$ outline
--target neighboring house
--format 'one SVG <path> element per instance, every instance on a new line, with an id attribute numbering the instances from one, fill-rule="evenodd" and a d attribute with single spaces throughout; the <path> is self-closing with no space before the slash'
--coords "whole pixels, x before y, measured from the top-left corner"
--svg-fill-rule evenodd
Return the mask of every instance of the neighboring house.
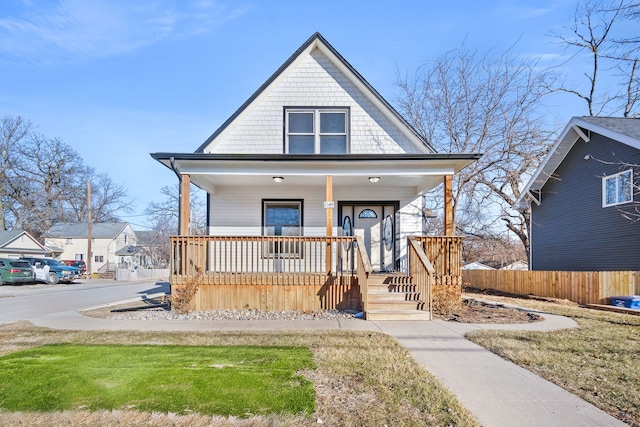
<path id="1" fill-rule="evenodd" d="M 188 234 L 189 183 L 193 183 L 207 193 L 208 235 L 225 237 L 220 244 L 227 248 L 234 239 L 244 243 L 236 249 L 207 248 L 202 244 L 206 239 L 193 237 L 189 244 L 176 243 L 175 249 L 202 246 L 198 261 L 182 259 L 181 269 L 197 264 L 208 270 L 248 269 L 253 259 L 265 260 L 273 272 L 311 268 L 310 264 L 327 265 L 326 277 L 346 268 L 346 263 L 353 261 L 352 255 L 340 255 L 337 251 L 347 251 L 355 246 L 340 243 L 340 248 L 326 239 L 327 250 L 317 251 L 313 245 L 323 237 L 340 236 L 359 236 L 363 244 L 357 248 L 367 252 L 373 272 L 407 271 L 407 236 L 423 234 L 423 194 L 444 183 L 444 194 L 450 194 L 452 175 L 479 158 L 479 154 L 438 153 L 405 120 L 320 34 L 316 33 L 301 46 L 243 105 L 193 153 L 153 153 L 152 157 L 175 172 L 181 183 L 180 235 Z M 453 234 L 453 216 L 450 199 L 445 202 L 445 229 L 449 235 Z M 251 251 L 244 260 L 229 261 L 236 251 Z M 284 239 L 305 237 L 305 243 L 291 243 Z M 260 236 L 264 239 L 242 239 L 246 236 Z"/>
<path id="2" fill-rule="evenodd" d="M 530 249 L 531 270 L 595 271 L 640 270 L 640 222 L 631 220 L 626 216 L 633 215 L 640 200 L 637 195 L 638 177 L 640 170 L 640 119 L 634 118 L 590 117 L 573 117 L 567 125 L 536 172 L 526 186 L 516 203 L 531 206 Z"/>
<path id="3" fill-rule="evenodd" d="M 116 254 L 123 248 L 137 245 L 137 237 L 129 223 L 93 223 L 92 228 L 92 247 L 91 272 L 97 272 L 108 265 L 126 264 L 131 262 L 131 255 L 126 253 Z M 84 223 L 59 223 L 52 226 L 43 236 L 45 240 L 45 246 L 62 248 L 62 252 L 58 255 L 57 259 L 82 260 L 88 263 L 87 251 L 88 247 L 88 225 Z"/>
<path id="4" fill-rule="evenodd" d="M 529 270 L 527 262 L 520 260 L 519 260 L 505 266 L 500 269 L 503 270 Z"/>
<path id="5" fill-rule="evenodd" d="M 142 253 L 140 266 L 146 268 L 158 268 L 162 269 L 167 268 L 169 260 L 169 241 L 168 236 L 163 233 L 156 231 L 136 231 L 136 235 L 138 239 L 138 246 L 142 248 Z"/>
<path id="6" fill-rule="evenodd" d="M 51 250 L 41 244 L 27 232 L 22 230 L 10 230 L 8 231 L 0 231 L 0 257 L 7 258 L 19 258 L 23 256 L 36 257 L 48 257 L 52 254 Z"/>
<path id="7" fill-rule="evenodd" d="M 480 262 L 472 262 L 466 264 L 461 268 L 464 270 L 495 270 L 495 269 L 487 265 Z"/>

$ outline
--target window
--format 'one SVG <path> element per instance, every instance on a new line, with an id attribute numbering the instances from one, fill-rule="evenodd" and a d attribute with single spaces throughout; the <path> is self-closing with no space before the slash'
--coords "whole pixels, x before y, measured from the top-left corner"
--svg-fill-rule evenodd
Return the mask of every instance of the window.
<path id="1" fill-rule="evenodd" d="M 96 255 L 95 257 L 94 255 L 94 261 L 97 262 L 104 262 L 104 258 L 105 257 L 101 256 Z"/>
<path id="2" fill-rule="evenodd" d="M 264 212 L 263 225 L 264 235 L 269 236 L 298 236 L 302 235 L 301 231 L 302 219 L 302 201 L 264 201 L 263 212 Z"/>
<path id="3" fill-rule="evenodd" d="M 361 211 L 358 217 L 359 218 L 377 218 L 377 216 L 376 212 L 370 209 L 365 209 Z"/>
<path id="4" fill-rule="evenodd" d="M 263 203 L 263 235 L 268 236 L 273 236 L 294 237 L 302 235 L 302 208 L 303 204 L 301 200 L 265 201 Z M 301 242 L 281 241 L 277 242 L 270 242 L 265 250 L 266 254 L 269 256 L 281 257 L 286 256 L 301 256 Z"/>
<path id="5" fill-rule="evenodd" d="M 285 127 L 286 131 L 285 146 L 285 153 L 294 154 L 341 154 L 349 152 L 348 141 L 348 109 L 287 109 L 285 113 Z"/>
<path id="6" fill-rule="evenodd" d="M 633 199 L 633 170 L 628 170 L 609 176 L 603 177 L 603 207 L 621 204 L 631 202 Z"/>
<path id="7" fill-rule="evenodd" d="M 69 245 L 73 243 L 72 240 L 72 238 L 66 238 L 65 244 Z"/>

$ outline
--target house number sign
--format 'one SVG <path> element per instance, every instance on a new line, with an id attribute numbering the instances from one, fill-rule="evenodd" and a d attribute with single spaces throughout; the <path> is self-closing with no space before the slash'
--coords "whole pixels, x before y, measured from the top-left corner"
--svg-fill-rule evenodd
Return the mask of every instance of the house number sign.
<path id="1" fill-rule="evenodd" d="M 324 208 L 326 209 L 333 208 L 335 207 L 334 202 L 335 201 L 325 201 L 324 204 Z"/>

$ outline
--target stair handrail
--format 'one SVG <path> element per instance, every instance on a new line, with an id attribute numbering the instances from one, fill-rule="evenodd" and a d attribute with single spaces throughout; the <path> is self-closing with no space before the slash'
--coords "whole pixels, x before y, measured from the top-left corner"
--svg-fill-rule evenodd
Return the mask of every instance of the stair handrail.
<path id="1" fill-rule="evenodd" d="M 372 272 L 372 269 L 370 261 L 362 236 L 355 236 L 358 260 L 357 265 L 357 272 L 358 284 L 360 288 L 362 303 L 362 309 L 365 314 L 368 310 L 368 279 Z"/>
<path id="2" fill-rule="evenodd" d="M 421 294 L 426 294 L 426 303 L 430 319 L 432 319 L 432 288 L 433 278 L 436 271 L 427 256 L 422 245 L 417 241 L 416 236 L 408 236 L 408 247 L 409 269 L 409 273 L 416 281 L 416 286 Z"/>

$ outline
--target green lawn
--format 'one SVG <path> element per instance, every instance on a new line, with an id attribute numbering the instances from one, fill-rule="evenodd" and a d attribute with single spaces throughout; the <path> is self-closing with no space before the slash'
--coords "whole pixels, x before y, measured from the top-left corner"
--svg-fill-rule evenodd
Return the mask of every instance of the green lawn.
<path id="1" fill-rule="evenodd" d="M 306 347 L 295 347 L 138 345 L 85 345 L 57 344 L 28 349 L 0 357 L 0 408 L 9 411 L 36 411 L 40 412 L 85 409 L 93 411 L 124 408 L 145 411 L 231 415 L 241 417 L 271 413 L 309 414 L 315 410 L 315 394 L 312 383 L 296 372 L 314 368 L 313 355 Z"/>

